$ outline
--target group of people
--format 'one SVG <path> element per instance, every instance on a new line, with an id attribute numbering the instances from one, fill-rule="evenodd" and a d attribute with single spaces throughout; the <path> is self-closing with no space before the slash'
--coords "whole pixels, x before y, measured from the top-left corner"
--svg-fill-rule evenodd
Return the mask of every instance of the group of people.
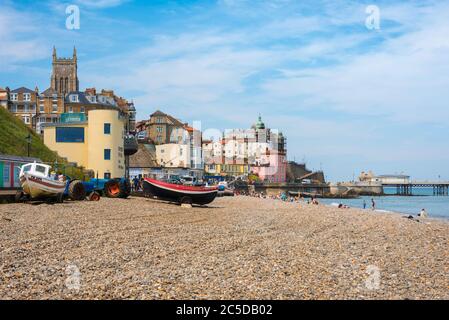
<path id="1" fill-rule="evenodd" d="M 252 192 L 248 193 L 242 192 L 236 192 L 235 195 L 241 195 L 253 197 L 257 198 L 266 199 L 277 200 L 285 202 L 296 203 L 304 202 L 308 204 L 319 205 L 317 198 L 312 197 L 306 201 L 299 193 L 297 196 L 293 196 L 285 192 L 279 192 L 279 193 L 275 195 L 273 194 L 269 195 L 263 192 Z"/>
<path id="2" fill-rule="evenodd" d="M 136 176 L 132 179 L 131 188 L 133 192 L 136 192 L 143 191 L 143 183 L 144 179 L 142 178 L 138 179 L 140 178 Z"/>
<path id="3" fill-rule="evenodd" d="M 371 209 L 374 210 L 376 209 L 376 203 L 374 199 L 375 198 L 371 198 Z M 367 207 L 367 203 L 365 199 L 363 202 L 363 209 L 366 209 Z"/>

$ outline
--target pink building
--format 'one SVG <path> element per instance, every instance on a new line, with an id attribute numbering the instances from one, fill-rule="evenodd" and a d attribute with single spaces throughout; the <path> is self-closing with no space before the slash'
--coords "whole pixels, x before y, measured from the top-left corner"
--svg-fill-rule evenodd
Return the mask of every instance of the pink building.
<path id="1" fill-rule="evenodd" d="M 255 174 L 257 174 L 262 181 L 273 183 L 282 183 L 286 182 L 286 178 L 287 164 L 286 157 L 285 153 L 276 151 L 267 151 L 267 153 L 262 156 L 261 163 L 255 166 L 251 166 L 251 171 Z"/>

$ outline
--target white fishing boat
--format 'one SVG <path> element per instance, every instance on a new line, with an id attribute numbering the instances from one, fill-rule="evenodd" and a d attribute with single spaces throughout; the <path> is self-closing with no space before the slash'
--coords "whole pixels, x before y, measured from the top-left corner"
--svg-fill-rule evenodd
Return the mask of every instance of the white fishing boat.
<path id="1" fill-rule="evenodd" d="M 51 166 L 39 163 L 29 163 L 21 167 L 19 178 L 24 194 L 32 199 L 55 198 L 60 202 L 62 202 L 63 194 L 66 187 L 66 181 L 59 181 L 50 175 L 51 170 Z"/>

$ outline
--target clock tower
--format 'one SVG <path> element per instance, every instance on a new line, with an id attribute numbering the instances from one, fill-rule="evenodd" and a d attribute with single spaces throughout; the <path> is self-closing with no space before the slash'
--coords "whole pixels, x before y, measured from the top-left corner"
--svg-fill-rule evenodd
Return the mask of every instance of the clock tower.
<path id="1" fill-rule="evenodd" d="M 79 82 L 77 74 L 77 56 L 76 49 L 74 46 L 73 54 L 72 58 L 57 58 L 56 48 L 54 46 L 53 51 L 52 69 L 51 82 L 51 89 L 64 96 L 68 93 L 75 91 L 79 91 Z"/>

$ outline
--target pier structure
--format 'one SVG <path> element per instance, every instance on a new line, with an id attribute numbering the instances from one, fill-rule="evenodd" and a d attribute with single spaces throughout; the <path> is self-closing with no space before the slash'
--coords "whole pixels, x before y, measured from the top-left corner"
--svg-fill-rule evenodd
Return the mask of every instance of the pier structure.
<path id="1" fill-rule="evenodd" d="M 432 188 L 433 192 L 433 195 L 438 196 L 449 196 L 449 181 L 442 182 L 422 181 L 423 182 L 417 181 L 413 181 L 409 183 L 384 183 L 381 185 L 385 188 L 386 187 L 396 187 L 396 195 L 409 196 L 413 196 L 413 188 Z"/>

